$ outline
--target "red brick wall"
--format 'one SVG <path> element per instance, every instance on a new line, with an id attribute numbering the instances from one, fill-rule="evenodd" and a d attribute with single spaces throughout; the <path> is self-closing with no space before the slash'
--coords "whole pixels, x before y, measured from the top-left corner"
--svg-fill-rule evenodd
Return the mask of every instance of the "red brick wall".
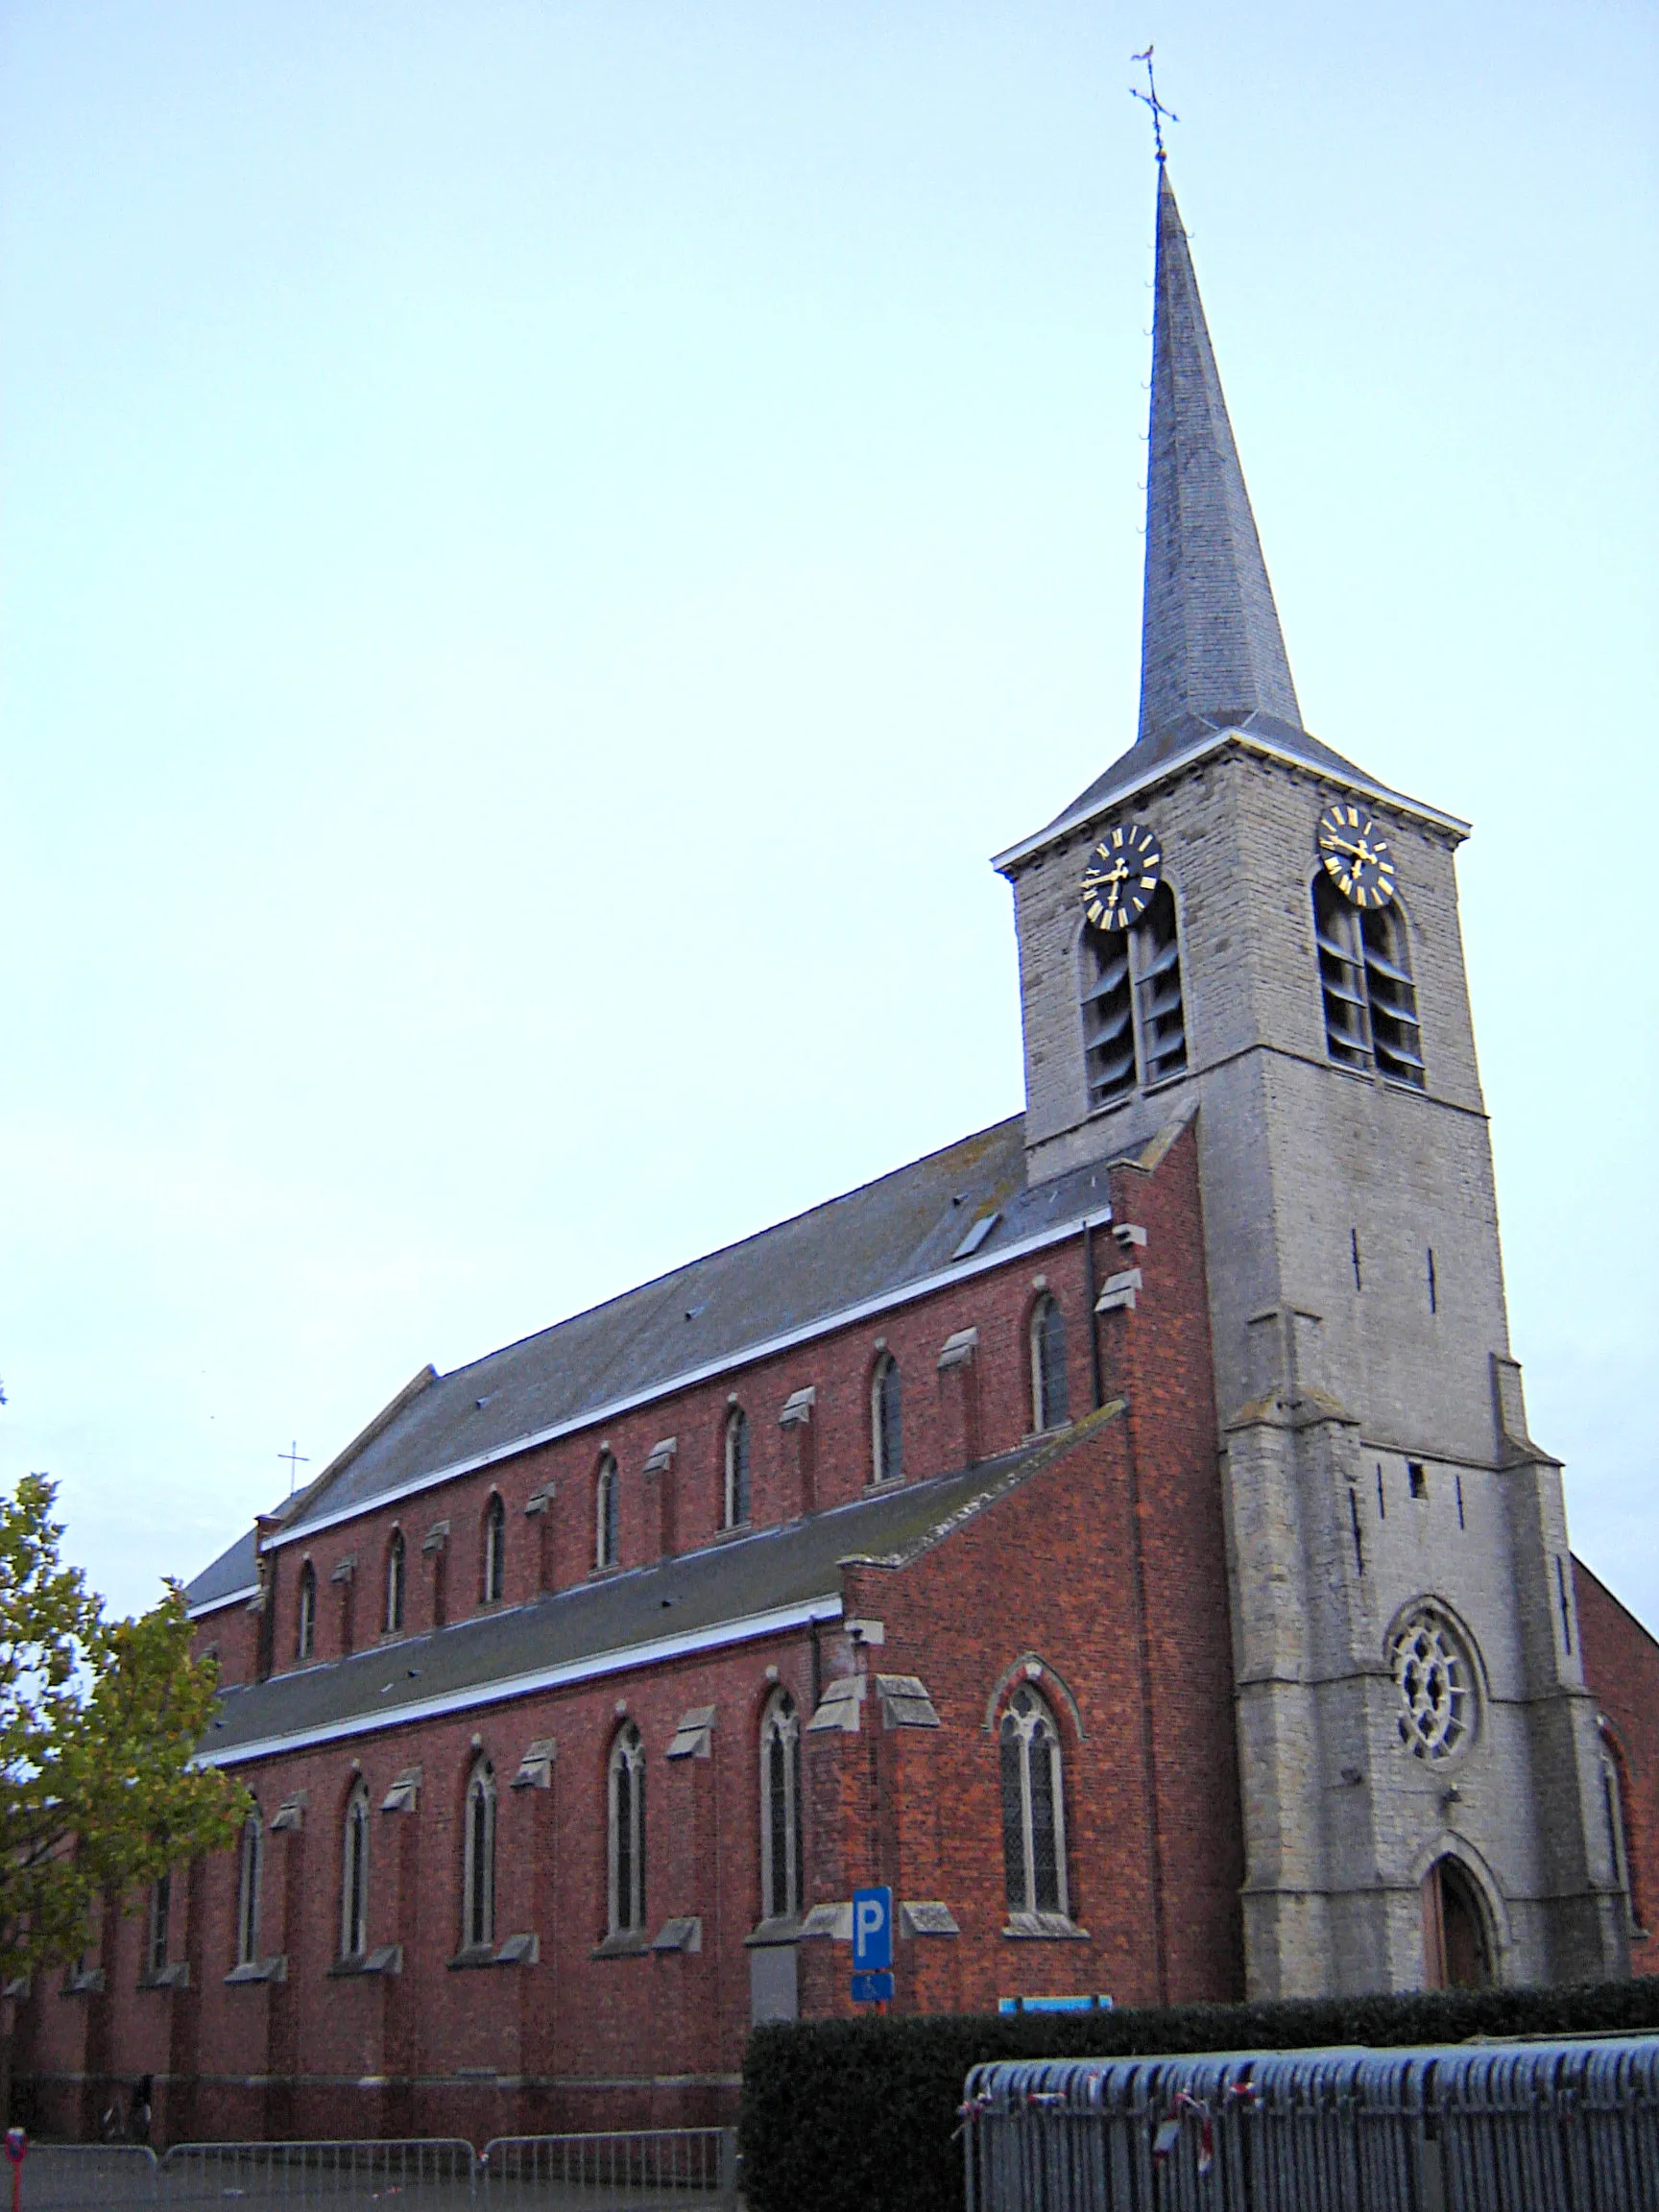
<path id="1" fill-rule="evenodd" d="M 1631 1938 L 1632 1971 L 1639 1974 L 1659 1973 L 1659 1643 L 1580 1561 L 1575 1559 L 1575 1593 L 1586 1680 L 1599 1706 L 1620 1776 L 1636 1927 Z"/>
<path id="2" fill-rule="evenodd" d="M 504 1604 L 582 1580 L 593 1568 L 593 1489 L 602 1449 L 615 1455 L 620 1472 L 619 1563 L 627 1568 L 661 1556 L 663 1477 L 644 1475 L 644 1461 L 661 1438 L 679 1439 L 670 1483 L 678 1550 L 693 1550 L 720 1534 L 725 1425 L 734 1396 L 751 1422 L 753 1527 L 781 1525 L 802 1512 L 798 1430 L 780 1431 L 777 1416 L 795 1390 L 816 1387 L 811 1434 L 816 1506 L 822 1508 L 857 1498 L 872 1478 L 869 1386 L 878 1342 L 900 1361 L 903 1397 L 904 1474 L 911 1479 L 961 1466 L 963 1420 L 956 1385 L 935 1368 L 945 1338 L 963 1328 L 977 1327 L 978 1457 L 1018 1448 L 1033 1424 L 1027 1329 L 1033 1272 L 1043 1272 L 1067 1313 L 1072 1407 L 1087 1407 L 1090 1388 L 1083 1245 L 1079 1238 L 897 1310 L 658 1401 L 615 1419 L 272 1551 L 275 1670 L 296 1665 L 297 1598 L 301 1562 L 311 1559 L 319 1588 L 315 1656 L 321 1662 L 342 1655 L 340 1588 L 329 1579 L 339 1560 L 355 1553 L 354 1643 L 359 1649 L 381 1639 L 388 1545 L 395 1527 L 405 1536 L 408 1562 L 407 1632 L 432 1626 L 432 1557 L 421 1546 L 440 1519 L 450 1523 L 445 1559 L 446 1619 L 452 1623 L 481 1609 L 483 1518 L 490 1494 L 498 1490 L 508 1510 Z M 557 1490 L 546 1516 L 525 1517 L 524 1503 L 550 1480 Z M 252 1672 L 252 1636 L 235 1661 L 237 1681 Z"/>
<path id="3" fill-rule="evenodd" d="M 108 1936 L 108 1993 L 89 2002 L 42 1984 L 27 2011 L 19 2069 L 58 2080 L 63 2125 L 99 2096 L 77 2076 L 156 2072 L 160 2128 L 207 2135 L 493 2132 L 677 2122 L 729 2116 L 751 2013 L 749 1936 L 761 1916 L 757 1732 L 764 1702 L 781 1682 L 809 1719 L 825 1678 L 857 1667 L 924 1679 L 943 1725 L 885 1731 L 872 1703 L 856 1735 L 809 1734 L 804 1754 L 805 1901 L 839 1902 L 866 1878 L 890 1880 L 901 1899 L 946 1901 L 962 1932 L 900 1945 L 901 2007 L 986 2007 L 1006 1994 L 1104 1993 L 1125 2002 L 1239 1994 L 1238 1841 L 1226 1598 L 1194 1153 L 1188 1136 L 1153 1174 L 1120 1171 L 1114 1202 L 1147 1231 L 1140 1303 L 1102 1328 L 1101 1364 L 1126 1407 L 1059 1436 L 1037 1472 L 906 1566 L 844 1569 L 845 1611 L 883 1621 L 886 1641 L 863 1658 L 839 1629 L 791 1633 L 248 1766 L 266 1820 L 292 1791 L 308 1793 L 302 1830 L 267 1838 L 260 1952 L 287 1957 L 285 1982 L 226 1984 L 235 1952 L 236 1853 L 178 1877 L 173 1956 L 190 1960 L 188 1991 L 139 1990 L 139 1923 Z M 813 1383 L 812 1459 L 819 1506 L 857 1499 L 871 1479 L 868 1386 L 881 1341 L 902 1363 L 906 1479 L 926 1478 L 1021 1445 L 1031 1428 L 1029 1316 L 1046 1289 L 1065 1311 L 1071 1414 L 1093 1406 L 1088 1264 L 1080 1237 L 697 1389 L 276 1552 L 276 1666 L 293 1665 L 293 1597 L 307 1550 L 319 1575 L 318 1661 L 340 1651 L 339 1557 L 355 1551 L 357 1647 L 378 1633 L 385 1546 L 396 1522 L 409 1546 L 409 1631 L 430 1624 L 427 1528 L 448 1517 L 448 1619 L 480 1604 L 482 1514 L 493 1487 L 508 1504 L 507 1603 L 534 1597 L 547 1569 L 541 1522 L 522 1513 L 528 1494 L 551 1479 L 550 1581 L 562 1587 L 591 1573 L 591 1480 L 602 1440 L 621 1466 L 623 1565 L 657 1557 L 664 1507 L 642 1464 L 659 1437 L 678 1435 L 671 1512 L 683 1549 L 712 1537 L 721 1514 L 723 1432 L 733 1382 L 751 1419 L 755 1524 L 779 1524 L 801 1511 L 801 1431 L 776 1426 L 784 1399 Z M 1063 1738 L 1073 1940 L 1010 1937 L 1001 1852 L 998 1721 L 1029 1663 Z M 596 1957 L 607 1923 L 606 1770 L 621 1706 L 640 1730 L 648 1754 L 649 1932 L 682 1913 L 703 1919 L 701 1952 Z M 541 1956 L 532 1967 L 459 1967 L 463 1793 L 479 1751 L 493 1760 L 499 1796 L 496 1938 L 535 1931 Z M 402 1944 L 400 1975 L 338 1974 L 342 1819 L 359 1774 L 372 1801 L 371 1945 Z M 845 1943 L 800 1945 L 803 2009 L 849 2010 Z M 664 1759 L 683 1712 L 716 1707 L 709 1758 Z M 549 1790 L 510 1788 L 529 1741 L 557 1739 Z M 231 1608 L 201 1624 L 230 1646 L 252 1666 L 252 1615 Z M 393 1779 L 415 1764 L 423 1776 L 416 1812 L 379 1811 Z M 979 1331 L 972 1365 L 939 1373 L 944 1339 L 968 1326 Z M 1095 1235 L 1097 1275 L 1125 1263 L 1109 1238 Z"/>

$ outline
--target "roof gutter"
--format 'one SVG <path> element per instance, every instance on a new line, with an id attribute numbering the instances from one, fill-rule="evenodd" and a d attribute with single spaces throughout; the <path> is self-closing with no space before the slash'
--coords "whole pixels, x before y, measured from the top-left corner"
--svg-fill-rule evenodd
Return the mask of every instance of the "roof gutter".
<path id="1" fill-rule="evenodd" d="M 702 1630 L 691 1630 L 413 1701 L 391 1712 L 364 1714 L 311 1728 L 298 1728 L 223 1749 L 198 1752 L 189 1764 L 196 1768 L 241 1764 L 448 1716 L 715 1648 L 841 1618 L 843 1606 L 840 1595 L 828 1595 L 758 1614 L 744 1616 Z"/>
<path id="2" fill-rule="evenodd" d="M 267 1536 L 262 1550 L 268 1552 L 297 1542 L 309 1541 L 325 1530 L 540 1447 L 619 1417 L 635 1409 L 926 1296 L 1110 1222 L 1113 1216 L 1109 1205 L 981 1256 L 968 1259 L 897 1289 L 858 1303 L 721 1358 L 683 1371 L 659 1383 L 584 1410 L 562 1421 L 386 1489 L 351 1504 Z"/>
<path id="3" fill-rule="evenodd" d="M 1194 740 L 1190 746 L 1087 805 L 1082 805 L 993 857 L 992 866 L 1004 873 L 1061 836 L 1119 806 L 1125 801 L 1174 776 L 1224 745 L 1235 744 L 1311 776 L 1368 796 L 1463 840 L 1473 832 L 1471 823 L 1411 799 L 1358 772 L 1311 762 L 1265 734 L 1225 728 Z"/>

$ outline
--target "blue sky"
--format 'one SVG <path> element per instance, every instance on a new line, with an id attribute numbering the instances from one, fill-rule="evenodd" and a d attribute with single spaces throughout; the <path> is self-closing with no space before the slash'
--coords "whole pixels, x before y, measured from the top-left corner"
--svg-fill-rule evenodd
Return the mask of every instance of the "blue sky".
<path id="1" fill-rule="evenodd" d="M 123 1609 L 204 1563 L 285 1487 L 289 1439 L 318 1467 L 427 1358 L 446 1368 L 1016 1109 L 1022 1079 L 1009 899 L 985 858 L 1056 811 L 1134 736 L 1154 172 L 1128 56 L 1155 37 L 1179 192 L 1309 726 L 1384 779 L 1475 821 L 1459 875 L 1518 1349 L 1537 1436 L 1566 1459 L 1575 1539 L 1611 1585 L 1659 1625 L 1653 1485 L 1655 1002 L 1651 867 L 1659 32 L 1643 7 L 1002 4 L 168 4 L 7 8 L 0 61 L 0 943 L 7 1018 L 0 1133 L 0 1479 L 41 1466 L 60 1479 L 72 1550 Z"/>

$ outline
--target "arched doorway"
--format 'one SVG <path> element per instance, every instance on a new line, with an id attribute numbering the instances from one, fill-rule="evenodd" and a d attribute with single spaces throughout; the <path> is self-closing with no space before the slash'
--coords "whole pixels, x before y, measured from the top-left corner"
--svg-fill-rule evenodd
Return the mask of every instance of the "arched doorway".
<path id="1" fill-rule="evenodd" d="M 1443 1857 L 1431 1867 L 1423 1882 L 1425 1984 L 1431 1988 L 1483 1988 L 1493 1984 L 1492 1946 L 1486 1911 L 1475 1882 L 1455 1858 Z"/>

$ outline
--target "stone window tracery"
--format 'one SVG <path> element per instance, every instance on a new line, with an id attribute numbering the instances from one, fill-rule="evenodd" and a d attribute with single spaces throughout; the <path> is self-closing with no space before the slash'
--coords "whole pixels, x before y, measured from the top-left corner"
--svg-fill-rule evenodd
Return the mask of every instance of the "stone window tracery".
<path id="1" fill-rule="evenodd" d="M 464 1906 L 462 1939 L 464 1948 L 476 1949 L 494 1944 L 495 1843 L 497 1801 L 493 1767 L 486 1757 L 478 1758 L 468 1783 L 465 1811 L 463 1885 Z"/>
<path id="2" fill-rule="evenodd" d="M 499 1493 L 493 1492 L 487 1504 L 484 1519 L 483 1597 L 485 1603 L 499 1601 L 504 1595 L 506 1521 L 504 1504 Z"/>
<path id="3" fill-rule="evenodd" d="M 168 1963 L 171 1908 L 172 1872 L 162 1874 L 152 1886 L 146 1938 L 146 1971 L 153 1976 L 159 1975 Z"/>
<path id="4" fill-rule="evenodd" d="M 406 1584 L 406 1546 L 401 1531 L 395 1529 L 388 1546 L 386 1578 L 385 1628 L 387 1633 L 395 1634 L 401 1631 L 404 1623 Z"/>
<path id="5" fill-rule="evenodd" d="M 871 1394 L 873 1473 L 876 1482 L 898 1480 L 902 1473 L 902 1386 L 898 1362 L 891 1353 L 883 1352 L 873 1375 Z"/>
<path id="6" fill-rule="evenodd" d="M 244 1820 L 240 1841 L 235 1965 L 249 1965 L 257 1961 L 263 1853 L 263 1827 L 256 1802 Z"/>
<path id="7" fill-rule="evenodd" d="M 1472 1735 L 1476 1715 L 1473 1664 L 1458 1636 L 1442 1615 L 1428 1607 L 1416 1609 L 1397 1630 L 1390 1644 L 1389 1664 L 1402 1705 L 1396 1720 L 1401 1742 L 1416 1757 L 1432 1763 L 1448 1759 L 1464 1746 Z"/>
<path id="8" fill-rule="evenodd" d="M 298 1660 L 310 1659 L 314 1652 L 316 1621 L 317 1584 L 315 1570 L 311 1560 L 303 1561 L 300 1576 L 296 1648 Z"/>
<path id="9" fill-rule="evenodd" d="M 801 1789 L 799 1715 L 789 1692 L 780 1689 L 768 1699 L 760 1733 L 760 1829 L 763 1917 L 774 1919 L 795 1916 L 802 1911 L 800 1822 Z"/>
<path id="10" fill-rule="evenodd" d="M 1007 1908 L 1012 1915 L 1069 1916 L 1062 1754 L 1058 1730 L 1047 1704 L 1035 1689 L 1026 1684 L 1015 1692 L 1004 1712 L 999 1732 L 1001 1807 Z"/>
<path id="11" fill-rule="evenodd" d="M 1030 1352 L 1034 1431 L 1040 1432 L 1064 1426 L 1070 1419 L 1064 1313 L 1051 1294 L 1045 1294 L 1033 1311 L 1030 1328 Z"/>
<path id="12" fill-rule="evenodd" d="M 751 1498 L 750 1431 L 747 1417 L 740 1406 L 729 1411 L 724 1434 L 724 1526 L 730 1528 L 742 1525 L 750 1519 Z"/>
<path id="13" fill-rule="evenodd" d="M 341 1958 L 359 1959 L 367 1952 L 370 1812 L 367 1785 L 360 1779 L 353 1789 L 347 1806 L 343 1834 L 341 1913 Z"/>
<path id="14" fill-rule="evenodd" d="M 599 1568 L 613 1567 L 617 1563 L 618 1542 L 618 1526 L 617 1467 L 614 1457 L 608 1453 L 602 1456 L 595 1485 L 595 1565 Z"/>
<path id="15" fill-rule="evenodd" d="M 611 1753 L 609 1799 L 610 1861 L 610 1934 L 614 1936 L 643 1933 L 646 1906 L 645 1857 L 645 1756 L 639 1730 L 631 1720 L 619 1729 Z"/>

